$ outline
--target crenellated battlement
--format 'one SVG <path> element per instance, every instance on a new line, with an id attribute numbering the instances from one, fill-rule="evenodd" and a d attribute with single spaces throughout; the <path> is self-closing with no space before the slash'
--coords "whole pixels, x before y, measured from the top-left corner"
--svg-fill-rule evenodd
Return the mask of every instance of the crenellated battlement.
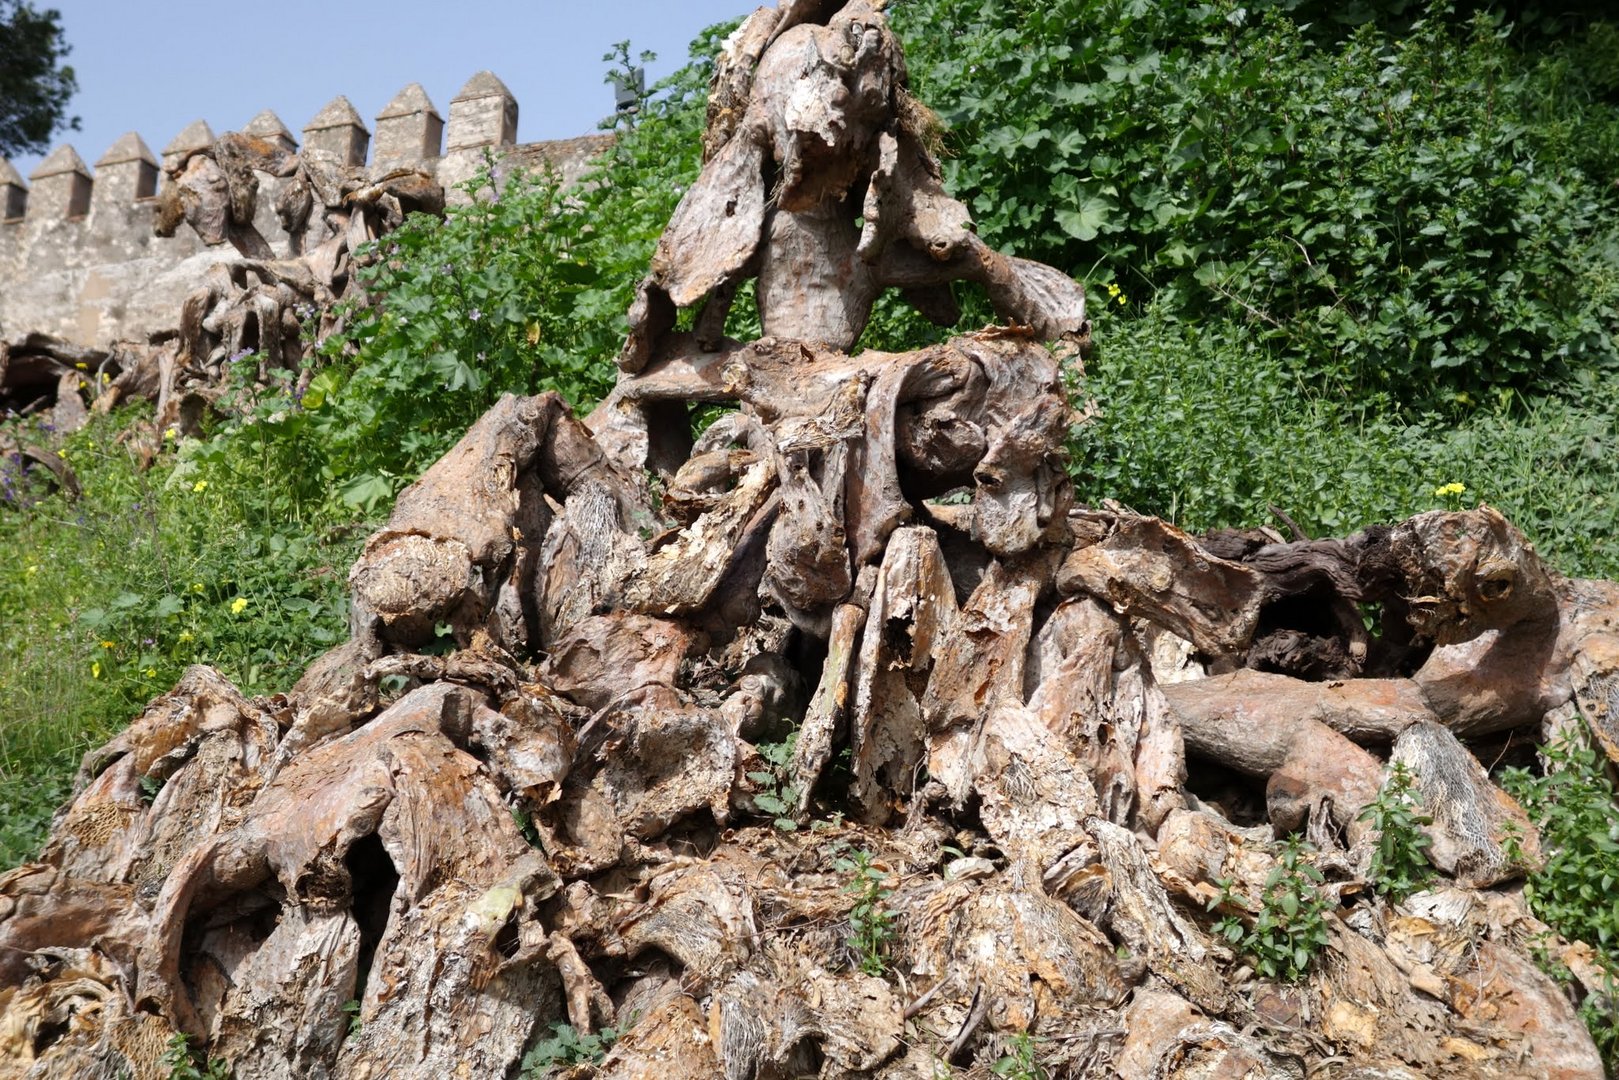
<path id="1" fill-rule="evenodd" d="M 157 157 L 136 131 L 121 136 L 90 168 L 72 145 L 59 145 L 25 180 L 11 164 L 0 157 L 0 338 L 43 331 L 83 345 L 104 347 L 117 340 L 140 339 L 173 326 L 181 302 L 210 264 L 238 257 L 228 245 L 209 249 L 187 228 L 166 239 L 153 234 L 153 222 L 163 173 L 177 171 L 191 153 L 213 144 L 215 132 L 200 118 L 172 137 Z M 546 162 L 574 180 L 611 139 L 606 134 L 531 144 L 517 144 L 518 103 L 501 79 L 485 70 L 472 76 L 449 104 L 447 122 L 418 83 L 407 84 L 374 118 L 370 129 L 346 96 L 339 95 L 308 120 L 298 137 L 269 109 L 258 114 L 239 130 L 309 155 L 326 156 L 348 166 L 365 166 L 374 177 L 405 167 L 429 172 L 444 186 L 449 203 L 467 199 L 456 187 L 474 175 L 490 152 L 525 168 Z M 261 173 L 256 227 L 279 255 L 289 254 L 289 241 L 271 209 L 282 181 Z"/>

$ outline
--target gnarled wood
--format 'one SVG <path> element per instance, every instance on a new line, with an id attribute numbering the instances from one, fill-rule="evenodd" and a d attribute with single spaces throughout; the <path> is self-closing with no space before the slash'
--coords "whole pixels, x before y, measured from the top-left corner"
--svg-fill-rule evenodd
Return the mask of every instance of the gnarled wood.
<path id="1" fill-rule="evenodd" d="M 880 5 L 859 0 L 788 0 L 747 20 L 716 62 L 702 175 L 680 205 L 637 296 L 615 391 L 582 423 L 555 395 L 502 399 L 401 498 L 352 571 L 355 631 L 285 694 L 250 701 L 211 669 L 195 668 L 85 764 L 39 863 L 0 877 L 0 1073 L 164 1077 L 158 1058 L 182 1031 L 242 1077 L 508 1077 L 555 1025 L 627 1028 L 595 1075 L 637 1077 L 935 1076 L 944 1065 L 983 1075 L 1026 1034 L 1052 1074 L 1193 1077 L 1601 1075 L 1571 1002 L 1533 968 L 1524 943 L 1538 941 L 1593 994 L 1606 992 L 1591 957 L 1532 919 L 1508 884 L 1537 858 L 1534 831 L 1458 737 L 1532 724 L 1594 734 L 1613 753 L 1619 586 L 1557 579 L 1495 510 L 1427 514 L 1335 540 L 1233 532 L 1198 538 L 1115 506 L 1076 510 L 1062 457 L 1085 332 L 1082 290 L 1060 272 L 989 251 L 946 190 Z M 129 394 L 156 385 L 167 424 L 207 405 L 206 370 L 251 340 L 283 364 L 298 356 L 297 303 L 325 304 L 346 289 L 358 246 L 435 196 L 419 175 L 366 177 L 232 135 L 181 165 L 167 214 L 251 251 L 255 172 L 285 179 L 276 211 L 303 230 L 307 255 L 224 265 L 185 306 L 180 337 L 146 359 L 101 358 Z M 1279 907 L 1280 837 L 1309 837 L 1327 943 L 1296 986 L 1259 978 L 1212 921 Z M 1393 906 L 1362 881 L 1385 754 L 1412 769 L 1440 878 Z M 880 288 L 899 287 L 932 318 L 951 320 L 953 280 L 976 280 L 1014 324 L 909 353 L 849 355 Z M 0 349 L 0 388 L 28 365 L 65 413 L 81 408 L 77 357 Z M 726 341 L 726 307 L 755 276 L 766 339 Z M 693 440 L 692 405 L 733 407 Z M 689 332 L 675 333 L 678 308 L 702 303 Z"/>

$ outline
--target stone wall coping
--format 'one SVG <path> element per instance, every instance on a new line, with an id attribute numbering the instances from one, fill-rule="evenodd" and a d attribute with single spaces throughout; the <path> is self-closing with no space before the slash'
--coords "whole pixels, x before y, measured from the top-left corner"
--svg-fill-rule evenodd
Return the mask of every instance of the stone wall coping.
<path id="1" fill-rule="evenodd" d="M 88 167 L 71 144 L 62 144 L 53 151 L 31 173 L 29 179 L 34 181 L 53 176 L 76 173 L 88 178 L 92 175 Z"/>
<path id="2" fill-rule="evenodd" d="M 120 164 L 134 161 L 153 165 L 157 165 L 157 159 L 137 132 L 132 131 L 126 133 L 114 142 L 96 163 L 97 169 L 109 165 Z"/>
<path id="3" fill-rule="evenodd" d="M 423 87 L 418 83 L 411 83 L 399 91 L 376 116 L 377 121 L 424 114 L 442 119 Z"/>
<path id="4" fill-rule="evenodd" d="M 320 131 L 343 127 L 353 127 L 370 134 L 354 106 L 345 95 L 340 94 L 320 110 L 304 127 L 304 133 Z"/>

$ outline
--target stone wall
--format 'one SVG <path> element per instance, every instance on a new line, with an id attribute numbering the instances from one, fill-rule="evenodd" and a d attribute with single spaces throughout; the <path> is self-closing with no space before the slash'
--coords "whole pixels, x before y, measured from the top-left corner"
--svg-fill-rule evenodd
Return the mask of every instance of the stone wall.
<path id="1" fill-rule="evenodd" d="M 27 333 L 48 333 L 85 346 L 106 347 L 119 340 L 139 340 L 176 326 L 180 305 L 211 263 L 237 258 L 230 245 L 208 248 L 185 226 L 170 239 L 154 236 L 153 222 L 162 169 L 182 162 L 190 151 L 211 144 L 215 135 L 201 119 L 188 126 L 164 147 L 160 162 L 137 133 L 127 133 L 99 158 L 92 172 L 71 145 L 59 146 L 25 181 L 8 162 L 0 158 L 0 338 L 15 339 Z M 533 168 L 546 161 L 572 181 L 611 140 L 607 134 L 531 144 L 516 144 L 518 103 L 494 74 L 480 71 L 451 100 L 447 123 L 418 83 L 403 88 L 375 118 L 373 133 L 343 95 L 330 102 L 304 127 L 301 153 L 327 155 L 379 175 L 398 168 L 421 168 L 439 179 L 452 203 L 468 197 L 454 188 L 474 174 L 490 151 L 509 164 Z M 288 253 L 288 241 L 271 209 L 280 182 L 262 173 L 256 227 L 280 255 Z M 274 113 L 266 110 L 242 129 L 298 150 L 298 141 Z"/>

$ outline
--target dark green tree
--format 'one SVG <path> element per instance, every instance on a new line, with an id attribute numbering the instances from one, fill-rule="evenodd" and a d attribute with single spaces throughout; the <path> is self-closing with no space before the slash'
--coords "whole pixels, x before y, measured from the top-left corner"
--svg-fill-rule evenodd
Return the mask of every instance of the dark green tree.
<path id="1" fill-rule="evenodd" d="M 65 116 L 66 105 L 78 88 L 73 67 L 60 63 L 70 52 L 60 22 L 60 12 L 54 9 L 37 10 L 26 0 L 0 0 L 0 156 L 45 150 L 52 135 L 62 129 L 78 130 L 79 118 Z"/>

